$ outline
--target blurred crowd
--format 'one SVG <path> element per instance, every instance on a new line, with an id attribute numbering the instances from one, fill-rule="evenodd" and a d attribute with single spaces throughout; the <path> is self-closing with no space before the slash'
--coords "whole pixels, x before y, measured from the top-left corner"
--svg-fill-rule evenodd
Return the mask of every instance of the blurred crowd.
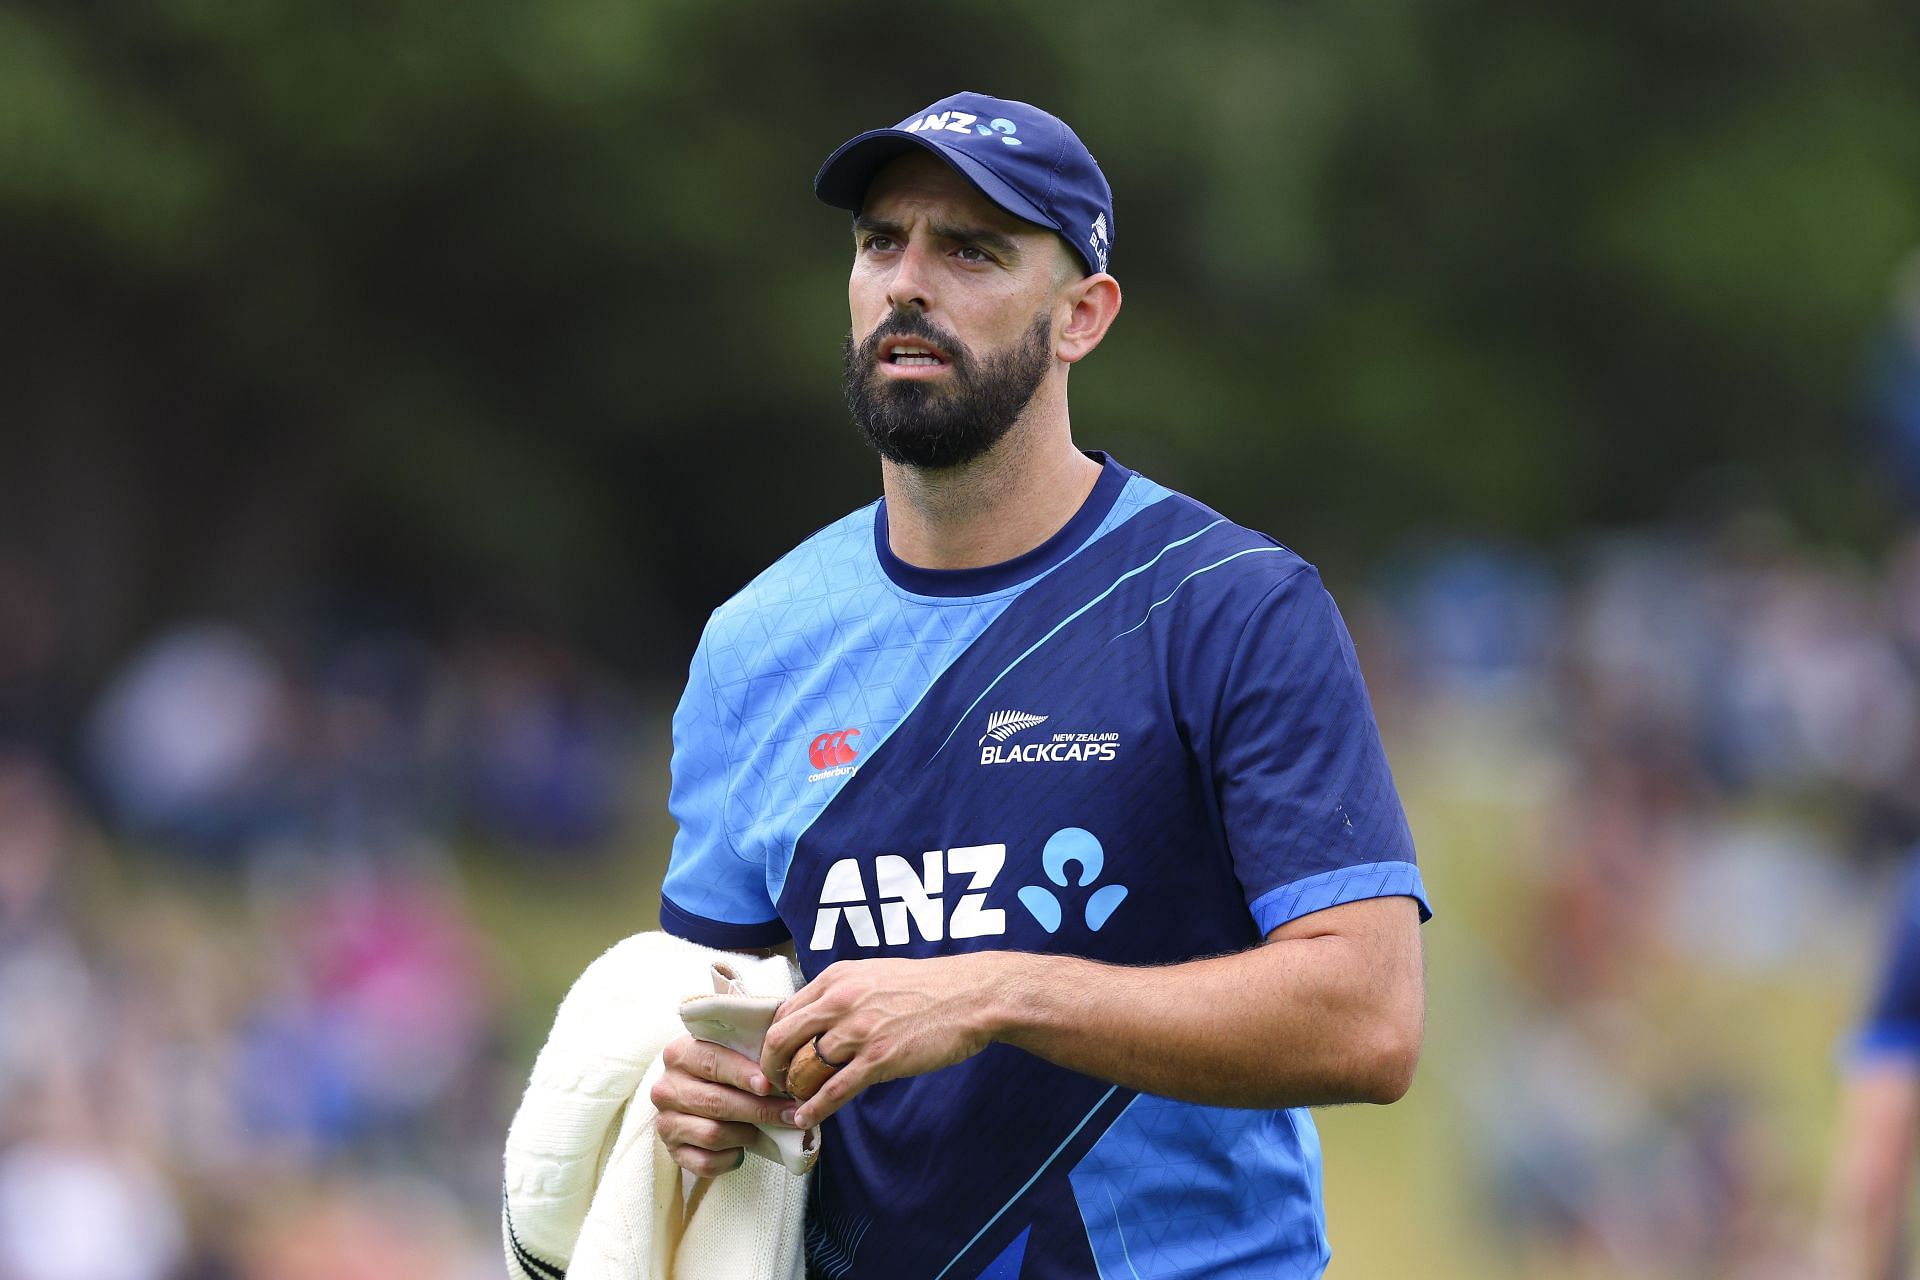
<path id="1" fill-rule="evenodd" d="M 499 1274 L 494 1234 L 501 1137 L 523 1073 L 504 1039 L 510 999 L 496 949 L 475 924 L 455 851 L 493 849 L 500 858 L 579 862 L 604 852 L 628 818 L 633 711 L 621 689 L 560 642 L 521 630 L 471 628 L 443 641 L 384 631 L 342 635 L 195 621 L 159 630 L 72 708 L 49 700 L 59 659 L 57 596 L 18 550 L 0 558 L 0 833 L 0 1277 L 11 1280 L 297 1280 L 309 1276 L 449 1278 Z"/>
<path id="2" fill-rule="evenodd" d="M 1780 1117 L 1763 1103 L 1727 992 L 1762 993 L 1761 1017 L 1788 1023 L 1795 995 L 1848 1005 L 1888 917 L 1875 903 L 1920 838 L 1920 531 L 1878 562 L 1800 545 L 1776 517 L 1745 511 L 1687 527 L 1596 538 L 1555 563 L 1534 552 L 1469 544 L 1426 550 L 1388 575 L 1373 636 L 1391 694 L 1383 712 L 1415 757 L 1443 761 L 1450 787 L 1479 790 L 1515 819 L 1487 855 L 1498 893 L 1466 933 L 1446 939 L 1472 977 L 1478 1045 L 1444 1082 L 1472 1116 L 1488 1179 L 1486 1215 L 1534 1275 L 1807 1277 L 1820 1190 L 1807 1181 L 1806 1135 L 1824 1133 L 1825 1115 Z M 1830 1036 L 1791 1045 L 1807 1073 L 1832 1072 L 1841 1049 Z"/>
<path id="3" fill-rule="evenodd" d="M 512 633 L 465 635 L 446 645 L 390 634 L 290 648 L 246 627 L 195 622 L 161 631 L 99 685 L 68 741 L 36 735 L 27 702 L 14 696 L 0 770 L 0 1171 L 0 1276 L 10 1280 L 282 1280 L 315 1271 L 461 1278 L 498 1273 L 491 1230 L 500 1139 L 525 1068 L 502 1049 L 510 998 L 463 896 L 459 851 L 486 844 L 525 859 L 590 858 L 661 797 L 630 795 L 633 699 L 555 642 Z M 1597 538 L 1560 559 L 1507 545 L 1429 545 L 1386 566 L 1369 591 L 1344 592 L 1420 835 L 1420 776 L 1444 759 L 1448 789 L 1474 768 L 1520 824 L 1496 838 L 1501 928 L 1448 931 L 1451 963 L 1471 970 L 1484 1046 L 1468 1066 L 1436 1053 L 1436 1081 L 1473 1120 L 1488 1219 L 1544 1274 L 1772 1276 L 1798 1273 L 1810 1210 L 1777 1151 L 1783 1137 L 1736 1068 L 1703 1052 L 1671 1052 L 1686 975 L 1718 971 L 1775 985 L 1844 970 L 1871 893 L 1920 835 L 1920 535 L 1878 562 L 1808 549 L 1772 518 L 1748 513 L 1689 528 Z"/>

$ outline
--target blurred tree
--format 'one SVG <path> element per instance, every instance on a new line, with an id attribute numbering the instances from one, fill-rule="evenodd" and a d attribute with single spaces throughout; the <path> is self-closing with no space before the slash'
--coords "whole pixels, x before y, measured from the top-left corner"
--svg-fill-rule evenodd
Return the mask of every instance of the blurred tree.
<path id="1" fill-rule="evenodd" d="M 533 614 L 672 684 L 703 613 L 808 529 L 874 494 L 876 471 L 843 425 L 837 383 L 845 247 L 840 216 L 810 201 L 812 169 L 838 140 L 963 86 L 1039 101 L 1075 122 L 1113 178 L 1127 315 L 1075 381 L 1078 435 L 1327 561 L 1359 561 L 1423 528 L 1537 535 L 1669 510 L 1701 472 L 1734 466 L 1820 531 L 1863 538 L 1876 528 L 1840 414 L 1893 265 L 1920 234 L 1920 16 L 1894 1 L 1677 7 L 1645 0 L 1547 11 L 1506 0 L 1439 5 L 1219 0 L 1157 10 L 981 2 L 962 14 L 872 6 L 556 0 L 537 5 L 178 0 L 122 7 L 15 0 L 0 9 L 0 329 L 10 374 L 0 385 L 0 537 L 42 547 L 69 596 L 75 663 L 96 672 L 157 617 L 187 609 L 260 609 L 303 587 L 345 584 L 432 618 L 476 606 Z"/>

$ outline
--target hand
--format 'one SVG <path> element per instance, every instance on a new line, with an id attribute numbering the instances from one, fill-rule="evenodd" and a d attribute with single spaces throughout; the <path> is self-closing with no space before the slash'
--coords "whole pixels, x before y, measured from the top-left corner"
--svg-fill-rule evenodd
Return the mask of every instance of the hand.
<path id="1" fill-rule="evenodd" d="M 1018 958 L 1014 953 L 981 952 L 947 957 L 845 961 L 831 965 L 785 1003 L 764 1039 L 760 1066 L 766 1080 L 783 1081 L 792 1056 L 811 1039 L 827 1062 L 841 1065 L 813 1097 L 799 1107 L 794 1123 L 804 1128 L 820 1123 L 871 1084 L 932 1071 L 958 1063 L 980 1051 L 993 1039 L 994 1011 Z"/>
<path id="2" fill-rule="evenodd" d="M 685 1037 L 670 1042 L 663 1053 L 665 1068 L 649 1094 L 659 1113 L 654 1129 L 677 1165 L 701 1177 L 712 1177 L 738 1168 L 744 1161 L 747 1147 L 757 1135 L 755 1124 L 793 1123 L 793 1100 L 776 1094 L 769 1079 L 753 1060 L 725 1047 Z"/>

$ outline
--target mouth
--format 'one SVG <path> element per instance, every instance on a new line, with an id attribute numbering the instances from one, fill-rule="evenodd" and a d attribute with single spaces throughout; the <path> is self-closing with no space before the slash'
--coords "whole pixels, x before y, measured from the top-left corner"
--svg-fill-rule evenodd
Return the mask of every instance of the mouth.
<path id="1" fill-rule="evenodd" d="M 878 354 L 878 363 L 901 374 L 913 373 L 921 374 L 947 368 L 950 363 L 949 357 L 938 348 L 923 342 L 896 338 L 883 344 Z"/>

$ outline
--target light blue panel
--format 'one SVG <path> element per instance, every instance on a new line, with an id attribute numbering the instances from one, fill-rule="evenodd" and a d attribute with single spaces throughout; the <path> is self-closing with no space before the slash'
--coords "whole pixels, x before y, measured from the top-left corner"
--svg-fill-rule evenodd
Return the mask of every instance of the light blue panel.
<path id="1" fill-rule="evenodd" d="M 1172 495 L 1172 491 L 1140 475 L 1132 475 L 1112 509 L 1096 533 L 1095 537 L 1103 535 L 1148 507 Z"/>
<path id="2" fill-rule="evenodd" d="M 812 767 L 807 746 L 821 733 L 857 727 L 855 768 L 887 739 L 938 679 L 1019 594 L 1169 492 L 1143 477 L 1130 476 L 1113 506 L 1083 546 L 1034 579 L 974 598 L 909 594 L 885 575 L 873 550 L 874 507 L 864 508 L 813 535 L 715 612 L 702 643 L 717 705 L 713 730 L 724 738 L 724 770 L 731 785 L 723 806 L 726 839 L 738 856 L 765 866 L 769 900 L 777 904 L 798 838 L 852 776 Z M 698 877 L 691 868 L 666 886 L 669 898 L 691 911 L 700 912 Z"/>
<path id="3" fill-rule="evenodd" d="M 1321 1276 L 1328 1257 L 1320 1183 L 1318 1140 L 1307 1114 L 1198 1106 L 1140 1094 L 1069 1175 L 1102 1280 L 1157 1280 L 1174 1277 L 1241 1277 L 1286 1280 Z"/>
<path id="4" fill-rule="evenodd" d="M 727 837 L 737 852 L 765 868 L 769 900 L 777 903 L 797 838 L 852 775 L 815 767 L 807 749 L 819 734 L 853 728 L 854 770 L 879 747 L 942 673 L 1018 595 L 1014 589 L 989 597 L 917 602 L 894 586 L 877 564 L 873 549 L 873 509 L 866 508 L 823 530 L 785 557 L 714 614 L 705 642 L 718 702 L 733 711 L 726 770 L 732 784 L 723 808 Z"/>

